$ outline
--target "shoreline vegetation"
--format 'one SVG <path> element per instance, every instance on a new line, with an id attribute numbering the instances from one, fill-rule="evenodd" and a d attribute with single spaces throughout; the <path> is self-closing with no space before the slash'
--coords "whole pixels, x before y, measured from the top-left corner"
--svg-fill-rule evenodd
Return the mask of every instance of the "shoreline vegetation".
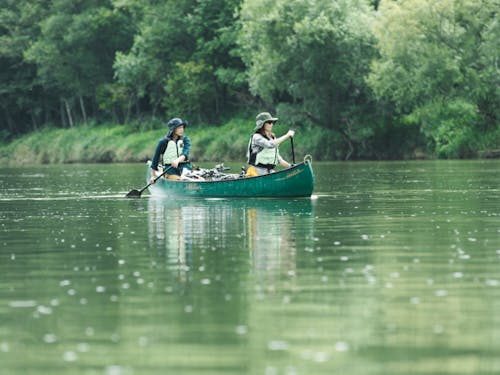
<path id="1" fill-rule="evenodd" d="M 112 163 L 143 162 L 151 158 L 157 141 L 166 134 L 166 125 L 157 121 L 141 125 L 89 124 L 69 128 L 45 127 L 37 131 L 27 134 L 7 143 L 0 144 L 0 164 L 6 166 L 83 163 Z M 222 125 L 214 126 L 193 124 L 188 126 L 185 133 L 191 138 L 193 145 L 191 159 L 194 163 L 203 162 L 245 162 L 247 142 L 253 127 L 251 119 L 237 118 Z M 343 160 L 339 157 L 327 157 L 336 153 L 331 150 L 325 150 L 325 146 L 334 141 L 335 134 L 324 129 L 298 129 L 296 131 L 294 148 L 295 154 L 299 159 L 308 153 L 317 161 Z M 406 154 L 393 157 L 376 157 L 358 158 L 349 160 L 402 160 L 439 159 L 435 155 L 417 147 L 407 150 Z M 491 158 L 500 158 L 500 149 L 486 149 L 464 159 Z M 280 151 L 287 159 L 291 154 L 290 142 L 286 142 L 280 146 Z M 275 131 L 278 135 L 287 131 L 289 127 L 280 123 Z"/>
<path id="2" fill-rule="evenodd" d="M 275 131 L 278 136 L 290 129 L 297 130 L 294 144 L 297 155 L 311 154 L 314 160 L 370 160 L 461 159 L 500 157 L 500 78 L 498 67 L 500 29 L 497 12 L 499 0 L 449 0 L 359 1 L 247 0 L 83 1 L 9 0 L 0 10 L 0 160 L 3 164 L 101 162 L 135 162 L 151 156 L 155 142 L 164 134 L 167 120 L 178 115 L 192 123 L 187 132 L 193 139 L 192 161 L 243 161 L 256 114 L 268 111 L 280 119 Z M 279 150 L 290 156 L 290 142 L 285 142 Z"/>
<path id="3" fill-rule="evenodd" d="M 158 140 L 167 133 L 166 123 L 157 123 L 153 124 L 131 126 L 127 125 L 105 124 L 100 125 L 90 124 L 70 128 L 44 127 L 38 131 L 27 134 L 7 143 L 0 144 L 0 164 L 13 166 L 33 164 L 96 163 L 111 163 L 142 162 L 151 158 Z M 234 119 L 221 126 L 187 125 L 186 134 L 192 139 L 191 161 L 196 162 L 217 162 L 246 161 L 246 151 L 247 143 L 253 129 L 253 122 L 239 119 Z M 295 146 L 295 155 L 304 155 L 308 153 L 308 148 L 312 147 L 310 138 L 303 144 L 304 135 L 299 133 L 297 139 L 301 139 Z M 290 152 L 290 144 L 283 144 L 280 148 L 280 152 L 288 156 Z M 283 126 L 278 132 L 289 130 Z"/>

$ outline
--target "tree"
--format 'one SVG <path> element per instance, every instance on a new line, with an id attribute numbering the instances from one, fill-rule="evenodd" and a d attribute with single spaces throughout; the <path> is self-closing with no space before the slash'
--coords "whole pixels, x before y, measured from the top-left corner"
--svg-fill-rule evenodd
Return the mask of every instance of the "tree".
<path id="1" fill-rule="evenodd" d="M 238 53 L 237 44 L 238 27 L 237 18 L 239 7 L 243 0 L 198 0 L 191 19 L 190 31 L 196 40 L 197 47 L 193 57 L 197 65 L 204 66 L 203 70 L 206 74 L 203 80 L 208 90 L 205 94 L 209 99 L 205 106 L 212 109 L 210 117 L 219 116 L 224 112 L 227 116 L 233 109 L 238 109 L 242 105 L 235 99 L 248 93 L 248 87 L 245 77 L 245 66 Z"/>
<path id="2" fill-rule="evenodd" d="M 46 120 L 46 114 L 51 112 L 49 101 L 52 93 L 46 92 L 42 95 L 40 86 L 36 76 L 36 66 L 24 60 L 23 54 L 31 41 L 38 36 L 40 32 L 38 24 L 46 14 L 49 0 L 5 0 L 0 10 L 0 117 L 1 138 L 6 138 L 12 135 L 35 129 Z"/>
<path id="3" fill-rule="evenodd" d="M 243 58 L 248 68 L 248 79 L 252 93 L 261 97 L 288 119 L 332 130 L 339 136 L 330 141 L 337 142 L 335 156 L 347 159 L 352 156 L 361 157 L 367 152 L 367 143 L 376 131 L 376 124 L 381 122 L 377 106 L 364 80 L 369 68 L 369 62 L 375 55 L 376 51 L 369 27 L 373 11 L 367 1 L 334 1 L 320 0 L 312 2 L 297 0 L 256 0 L 244 2 L 241 12 L 242 31 L 238 40 Z M 324 155 L 329 158 L 335 155 Z"/>
<path id="4" fill-rule="evenodd" d="M 381 56 L 374 61 L 368 81 L 379 97 L 388 99 L 395 103 L 404 121 L 410 124 L 417 124 L 429 140 L 431 149 L 438 155 L 448 157 L 460 157 L 469 156 L 480 147 L 478 143 L 482 136 L 485 144 L 498 148 L 498 129 L 500 94 L 500 77 L 498 69 L 498 52 L 500 48 L 500 30 L 497 17 L 498 0 L 442 0 L 437 2 L 430 0 L 404 0 L 398 2 L 384 1 L 379 5 L 380 13 L 374 28 Z"/>
<path id="5" fill-rule="evenodd" d="M 55 90 L 59 95 L 69 125 L 74 125 L 74 114 L 78 113 L 83 122 L 87 121 L 88 105 L 92 110 L 92 115 L 96 117 L 96 92 L 99 85 L 111 82 L 113 78 L 112 63 L 116 50 L 128 48 L 131 37 L 131 30 L 124 14 L 113 10 L 111 1 L 87 0 L 72 1 L 66 0 L 53 0 L 49 12 L 49 16 L 40 22 L 41 33 L 25 52 L 26 61 L 36 64 L 41 85 L 47 90 Z"/>
<path id="6" fill-rule="evenodd" d="M 236 47 L 234 31 L 232 27 L 234 14 L 240 0 L 172 0 L 163 2 L 153 2 L 143 3 L 137 22 L 138 33 L 135 38 L 132 48 L 126 53 L 117 53 L 114 67 L 118 83 L 126 87 L 137 101 L 146 100 L 154 117 L 160 109 L 170 116 L 181 114 L 201 120 L 209 120 L 221 114 L 223 107 L 226 112 L 231 99 L 227 93 L 241 88 L 242 78 L 238 83 L 227 78 L 240 76 L 245 69 L 238 56 L 230 53 Z M 135 0 L 130 0 L 129 5 L 135 4 Z"/>

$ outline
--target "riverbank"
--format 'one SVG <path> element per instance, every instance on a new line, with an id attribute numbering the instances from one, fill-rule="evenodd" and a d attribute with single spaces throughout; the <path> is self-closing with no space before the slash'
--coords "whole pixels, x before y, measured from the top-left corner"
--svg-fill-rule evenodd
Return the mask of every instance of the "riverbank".
<path id="1" fill-rule="evenodd" d="M 85 125 L 64 129 L 47 127 L 19 138 L 7 144 L 0 144 L 0 165 L 48 164 L 75 163 L 103 163 L 142 162 L 152 157 L 157 142 L 166 132 L 165 124 L 159 124 L 151 128 L 136 126 L 107 124 L 105 125 Z M 188 126 L 185 133 L 190 137 L 192 142 L 191 159 L 196 162 L 201 161 L 217 162 L 230 161 L 245 161 L 248 138 L 253 129 L 248 120 L 236 119 L 219 126 Z M 315 146 L 326 133 L 323 129 L 314 135 L 305 137 L 301 131 L 297 130 L 295 145 L 295 154 L 299 157 L 312 153 L 316 160 L 321 160 L 320 155 L 314 155 Z M 289 142 L 285 142 L 280 148 L 280 152 L 286 159 L 290 159 L 291 149 Z M 284 128 L 276 130 L 279 135 L 289 129 Z"/>
<path id="2" fill-rule="evenodd" d="M 31 164 L 96 163 L 142 162 L 151 158 L 157 142 L 166 132 L 166 124 L 159 122 L 130 125 L 104 124 L 100 125 L 90 124 L 69 128 L 45 127 L 7 143 L 0 144 L 0 164 L 12 166 Z M 252 123 L 245 119 L 237 118 L 220 125 L 204 125 L 188 126 L 186 133 L 192 140 L 191 160 L 195 162 L 245 162 L 248 139 L 253 129 Z M 309 153 L 315 161 L 328 160 L 341 160 L 345 152 L 337 147 L 341 142 L 333 131 L 322 129 L 305 129 L 295 128 L 294 149 L 297 162 Z M 433 155 L 418 147 L 414 149 L 407 149 L 404 154 L 396 155 L 387 150 L 384 155 L 367 155 L 367 160 L 424 159 L 434 159 Z M 497 149 L 476 152 L 478 158 L 498 158 L 500 154 Z M 291 142 L 284 142 L 280 147 L 280 153 L 287 160 L 291 161 Z M 274 130 L 279 137 L 289 129 L 279 123 Z"/>

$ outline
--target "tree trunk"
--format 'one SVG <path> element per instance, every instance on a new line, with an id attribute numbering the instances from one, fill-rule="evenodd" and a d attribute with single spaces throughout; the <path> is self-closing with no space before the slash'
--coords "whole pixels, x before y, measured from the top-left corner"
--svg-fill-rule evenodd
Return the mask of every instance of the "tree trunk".
<path id="1" fill-rule="evenodd" d="M 84 102 L 82 97 L 80 94 L 79 99 L 80 105 L 82 113 L 84 123 L 86 124 L 87 122 L 87 117 Z"/>
<path id="2" fill-rule="evenodd" d="M 64 103 L 62 99 L 61 98 L 60 105 L 60 109 L 59 113 L 60 113 L 62 127 L 65 128 L 67 127 L 67 122 L 66 117 L 64 113 L 65 111 L 64 107 Z"/>
<path id="3" fill-rule="evenodd" d="M 125 117 L 124 122 L 126 124 L 128 124 L 130 117 L 130 115 L 133 103 L 132 102 L 132 97 L 130 97 L 128 103 Z"/>
<path id="4" fill-rule="evenodd" d="M 344 159 L 346 161 L 348 161 L 354 151 L 354 146 L 352 142 L 352 137 L 351 122 L 348 118 L 346 121 L 347 127 L 346 131 L 343 132 L 345 139 L 349 147 L 349 150 L 346 155 Z"/>
<path id="5" fill-rule="evenodd" d="M 31 119 L 33 128 L 33 130 L 37 131 L 38 129 L 38 128 L 35 116 L 31 110 L 30 115 Z"/>
<path id="6" fill-rule="evenodd" d="M 154 101 L 152 109 L 152 118 L 155 119 L 156 111 L 157 111 L 158 103 L 157 101 Z"/>
<path id="7" fill-rule="evenodd" d="M 64 101 L 67 114 L 68 120 L 71 128 L 72 127 L 74 126 L 74 123 L 72 118 L 71 111 L 68 101 L 65 99 L 62 100 Z"/>

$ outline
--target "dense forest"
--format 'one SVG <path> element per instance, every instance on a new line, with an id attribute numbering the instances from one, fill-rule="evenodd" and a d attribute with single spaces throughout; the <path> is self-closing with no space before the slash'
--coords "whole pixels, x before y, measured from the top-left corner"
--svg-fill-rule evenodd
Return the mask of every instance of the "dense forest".
<path id="1" fill-rule="evenodd" d="M 320 159 L 393 159 L 422 154 L 446 158 L 463 158 L 483 156 L 500 149 L 499 111 L 500 105 L 500 76 L 499 72 L 500 26 L 498 20 L 499 0 L 85 0 L 1 0 L 0 17 L 0 143 L 5 145 L 24 135 L 46 129 L 67 129 L 108 123 L 126 129 L 153 129 L 163 126 L 166 119 L 175 116 L 186 118 L 193 123 L 217 130 L 217 125 L 231 123 L 231 119 L 252 118 L 263 109 L 277 114 L 284 123 L 314 137 L 314 148 Z"/>

